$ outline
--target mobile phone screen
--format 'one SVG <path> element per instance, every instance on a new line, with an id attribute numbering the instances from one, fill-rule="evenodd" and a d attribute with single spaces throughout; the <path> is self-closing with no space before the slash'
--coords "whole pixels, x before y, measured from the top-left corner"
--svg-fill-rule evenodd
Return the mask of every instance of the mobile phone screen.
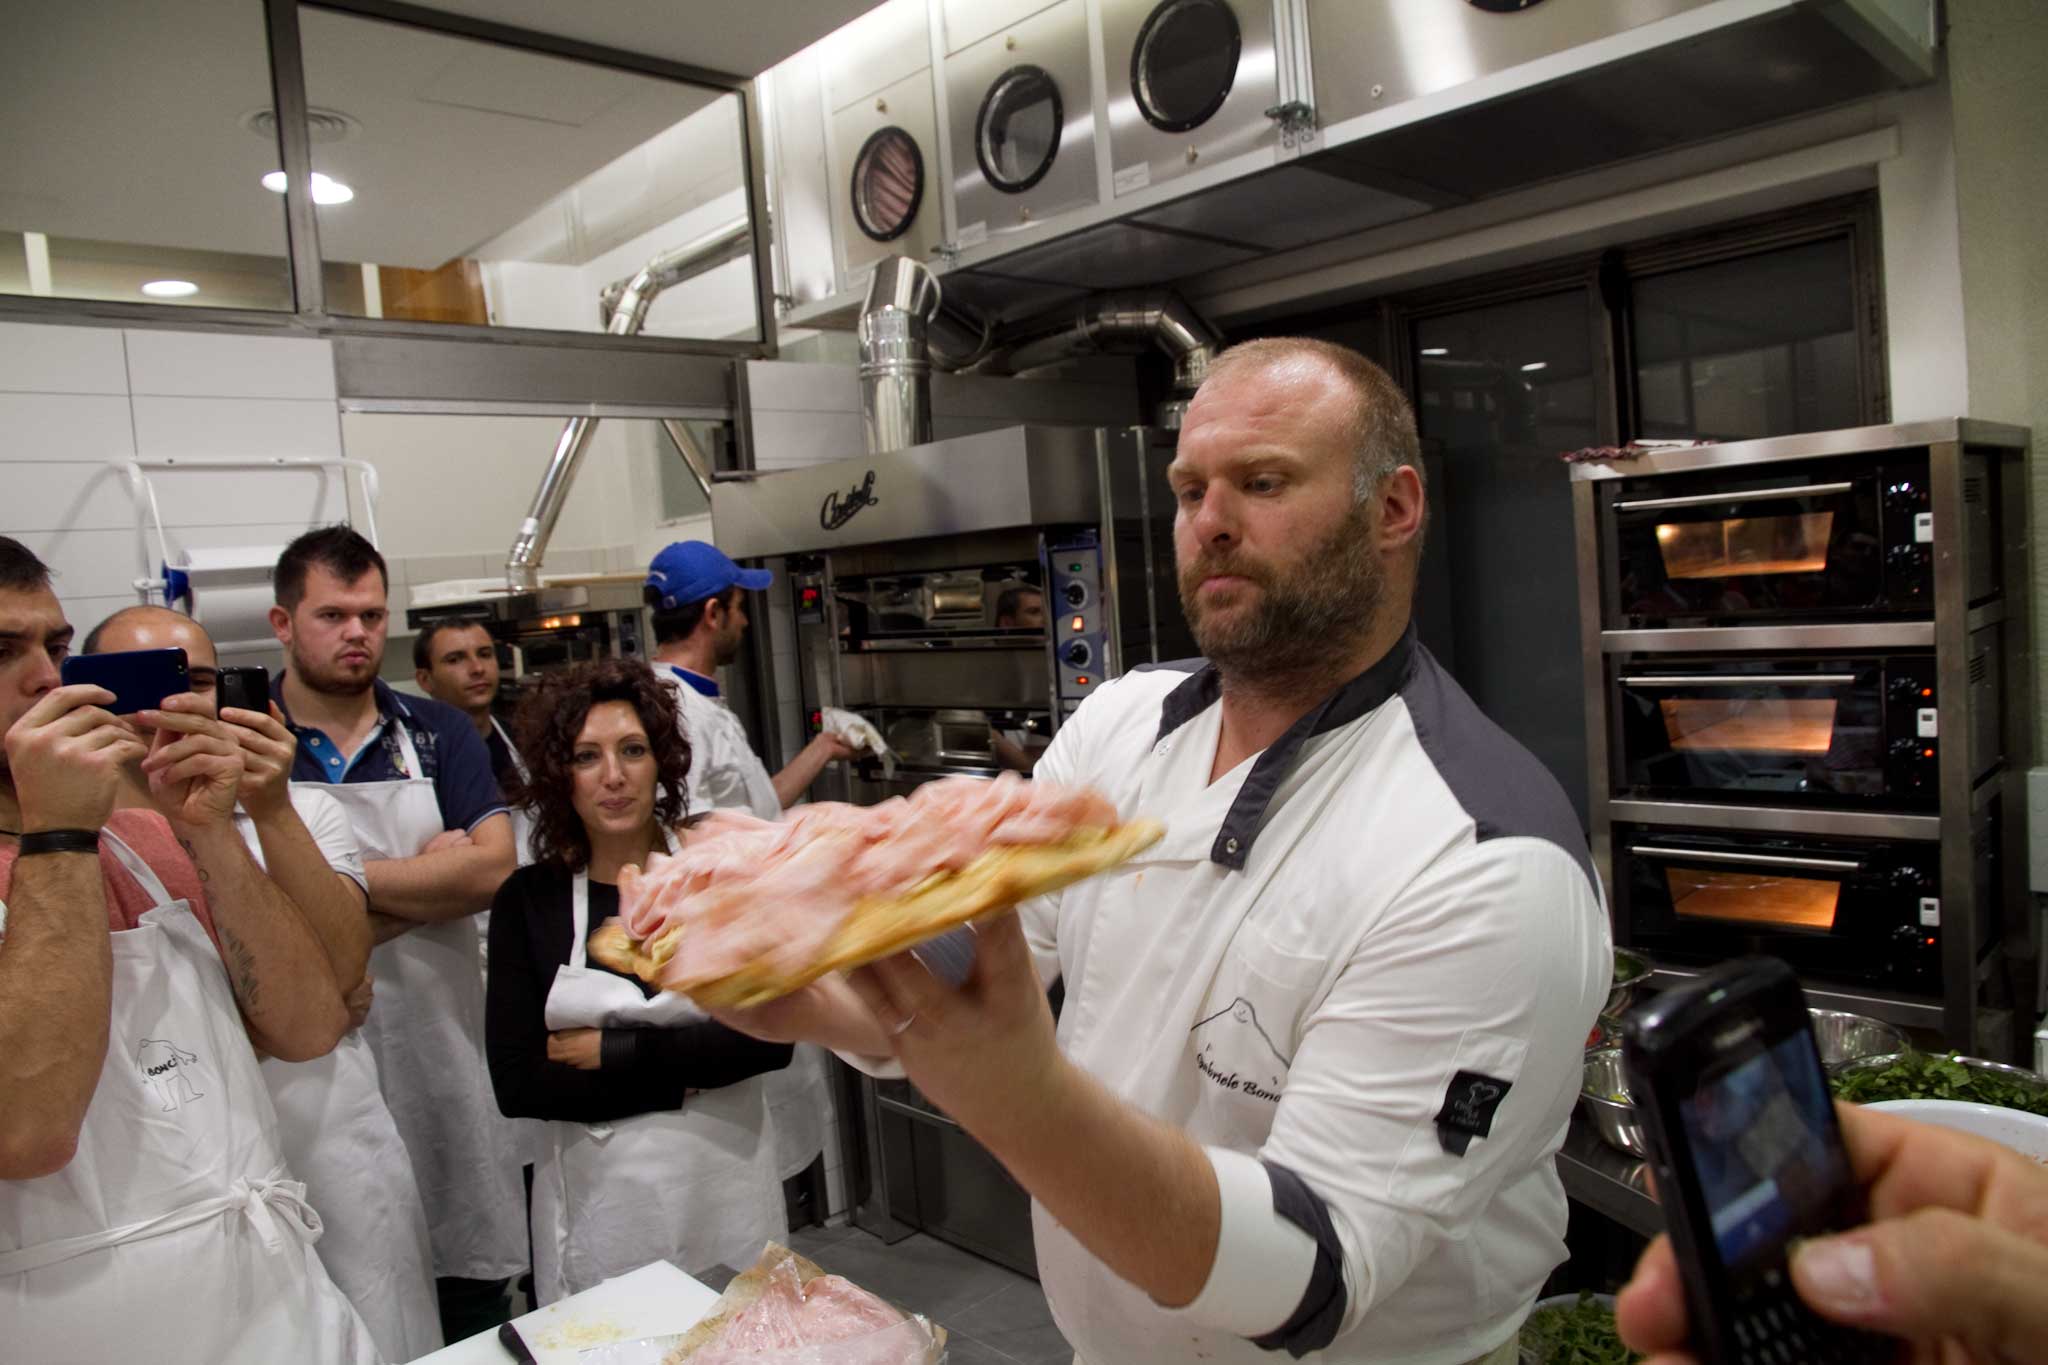
<path id="1" fill-rule="evenodd" d="M 1830 1095 L 1812 1044 L 1802 1031 L 1755 1050 L 1708 1074 L 1679 1105 L 1690 1157 L 1710 1219 L 1715 1244 L 1730 1279 L 1738 1283 L 1782 1261 L 1787 1239 L 1829 1230 L 1830 1215 L 1849 1176 L 1834 1126 Z"/>

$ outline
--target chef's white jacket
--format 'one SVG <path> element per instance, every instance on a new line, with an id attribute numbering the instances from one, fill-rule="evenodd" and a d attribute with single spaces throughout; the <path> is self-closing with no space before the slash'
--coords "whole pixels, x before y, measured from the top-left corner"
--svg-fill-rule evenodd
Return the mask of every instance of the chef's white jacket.
<path id="1" fill-rule="evenodd" d="M 1554 1164 L 1579 1087 L 1583 1041 L 1609 988 L 1609 928 L 1575 813 L 1551 775 L 1481 712 L 1410 634 L 1378 665 L 1334 693 L 1270 748 L 1209 783 L 1219 733 L 1218 674 L 1197 662 L 1132 673 L 1096 693 L 1061 729 L 1037 768 L 1038 780 L 1094 786 L 1123 813 L 1165 821 L 1165 840 L 1120 869 L 1025 906 L 1024 923 L 1043 978 L 1067 984 L 1058 1037 L 1065 1052 L 1127 1102 L 1184 1130 L 1209 1150 L 1222 1194 L 1221 1242 L 1208 1283 L 1193 1305 L 1170 1312 L 1104 1266 L 1034 1205 L 1040 1273 L 1056 1320 L 1086 1365 L 1269 1361 L 1279 1349 L 1325 1361 L 1460 1365 L 1506 1342 L 1564 1252 L 1566 1201 Z"/>
<path id="2" fill-rule="evenodd" d="M 675 666 L 656 663 L 656 675 L 675 684 L 679 720 L 692 751 L 688 777 L 687 806 L 693 814 L 716 808 L 742 808 L 763 819 L 780 819 L 784 813 L 767 769 L 751 747 L 744 726 L 719 695 L 716 682 Z"/>

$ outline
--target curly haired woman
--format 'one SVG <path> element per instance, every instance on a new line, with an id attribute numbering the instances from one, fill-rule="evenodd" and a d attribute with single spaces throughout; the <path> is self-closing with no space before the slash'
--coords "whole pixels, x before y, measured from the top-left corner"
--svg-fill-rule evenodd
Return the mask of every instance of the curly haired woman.
<path id="1" fill-rule="evenodd" d="M 677 726 L 672 687 L 637 660 L 607 659 L 545 676 L 519 708 L 514 729 L 529 770 L 510 797 L 533 817 L 533 863 L 512 874 L 494 900 L 489 939 L 487 1053 L 499 1105 L 507 1116 L 547 1119 L 547 1138 L 535 1174 L 532 1205 L 536 1300 L 544 1304 L 660 1258 L 695 1274 L 722 1263 L 743 1267 L 787 1230 L 762 1075 L 788 1065 L 791 1047 L 758 1042 L 710 1020 L 684 997 L 658 992 L 587 957 L 587 936 L 618 909 L 618 871 L 684 839 L 685 795 L 691 749 Z"/>

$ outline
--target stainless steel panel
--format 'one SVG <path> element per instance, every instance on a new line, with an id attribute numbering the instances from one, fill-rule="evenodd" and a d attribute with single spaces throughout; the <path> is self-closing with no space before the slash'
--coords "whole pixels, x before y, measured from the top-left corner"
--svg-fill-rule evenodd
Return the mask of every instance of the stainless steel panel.
<path id="1" fill-rule="evenodd" d="M 852 707 L 886 704 L 911 707 L 964 707 L 1011 709 L 1044 709 L 1048 704 L 1050 687 L 1043 646 L 1025 649 L 890 651 L 845 654 L 839 659 L 843 691 L 839 704 Z"/>
<path id="2" fill-rule="evenodd" d="M 1461 0 L 1307 0 L 1310 37 L 1315 60 L 1315 104 L 1318 120 L 1327 125 L 1380 110 L 1603 37 L 1711 3 L 1707 0 L 1581 0 L 1537 5 L 1511 13 L 1489 13 Z"/>
<path id="3" fill-rule="evenodd" d="M 943 51 L 950 56 L 1008 27 L 1018 24 L 1055 4 L 1060 0 L 941 0 L 940 13 L 943 30 Z"/>
<path id="4" fill-rule="evenodd" d="M 1132 86 L 1133 54 L 1142 29 L 1162 0 L 1101 0 L 1100 7 L 1113 183 L 1119 197 L 1240 155 L 1279 148 L 1280 126 L 1265 113 L 1278 101 L 1278 56 L 1275 43 L 1274 0 L 1228 0 L 1242 36 L 1236 74 L 1224 103 L 1202 125 L 1184 132 L 1167 132 L 1146 121 Z"/>
<path id="5" fill-rule="evenodd" d="M 1830 988 L 1803 982 L 1803 989 L 1810 1007 L 1837 1010 L 1864 1015 L 1908 1028 L 1935 1031 L 1942 1028 L 1942 1008 L 1938 1001 L 1916 997 L 1874 994 Z M 1699 976 L 1701 971 L 1681 968 L 1657 967 L 1650 978 L 1650 985 L 1663 988 L 1684 984 Z"/>
<path id="6" fill-rule="evenodd" d="M 1000 263 L 1004 275 L 1093 290 L 1165 282 L 1257 257 L 1257 250 L 1219 241 L 1149 229 L 1134 223 L 1109 223 L 1012 254 Z"/>
<path id="7" fill-rule="evenodd" d="M 944 70 L 953 177 L 955 240 L 965 242 L 1026 229 L 1068 210 L 1097 201 L 1097 155 L 1085 0 L 1062 0 L 1056 5 L 994 31 L 945 59 Z M 1043 69 L 1060 93 L 1062 127 L 1053 161 L 1034 185 L 1012 194 L 990 182 L 977 155 L 983 107 L 990 91 L 1007 72 L 1024 65 Z"/>
<path id="8" fill-rule="evenodd" d="M 713 488 L 712 513 L 721 549 L 741 559 L 1021 526 L 1089 522 L 1097 513 L 1094 432 L 1085 429 L 1014 427 L 881 454 L 773 473 L 750 481 L 720 483 Z"/>
<path id="9" fill-rule="evenodd" d="M 1852 456 L 1956 440 L 1974 446 L 2021 448 L 2028 444 L 2025 428 L 1953 417 L 1793 435 L 1681 449 L 1649 451 L 1633 459 L 1573 464 L 1570 476 L 1575 480 L 1617 479 L 1833 456 Z"/>
<path id="10" fill-rule="evenodd" d="M 1200 233 L 1270 250 L 1285 249 L 1363 231 L 1429 211 L 1430 204 L 1360 183 L 1342 174 L 1333 163 L 1295 163 L 1133 216 L 1132 222 Z"/>
<path id="11" fill-rule="evenodd" d="M 1609 820 L 1649 826 L 1670 826 L 1772 833 L 1799 833 L 1923 842 L 1935 842 L 1941 835 L 1939 816 L 1707 803 L 1616 800 L 1608 804 Z"/>
<path id="12" fill-rule="evenodd" d="M 730 378 L 734 361 L 728 357 L 684 354 L 664 349 L 626 349 L 611 337 L 607 346 L 513 344 L 505 342 L 337 335 L 332 341 L 338 395 L 344 406 L 356 406 L 351 400 L 406 401 L 429 411 L 434 400 L 476 403 L 551 403 L 557 413 L 582 413 L 595 404 L 631 404 L 650 410 L 727 415 L 731 413 Z"/>
<path id="13" fill-rule="evenodd" d="M 823 68 L 827 110 L 837 112 L 856 102 L 869 99 L 930 65 L 929 16 L 926 0 L 888 0 L 822 40 L 814 50 Z"/>
<path id="14" fill-rule="evenodd" d="M 923 260 L 941 238 L 942 213 L 940 203 L 937 122 L 931 70 L 926 66 L 890 85 L 834 112 L 830 118 L 830 155 L 828 181 L 840 270 L 839 287 L 844 290 L 860 287 L 878 259 L 894 254 Z M 922 191 L 908 230 L 890 241 L 877 241 L 865 234 L 857 224 L 852 203 L 852 174 L 861 149 L 872 135 L 890 126 L 903 128 L 916 144 L 922 161 Z"/>
<path id="15" fill-rule="evenodd" d="M 832 237 L 832 183 L 829 177 L 822 73 L 815 51 L 807 51 L 774 67 L 767 77 L 771 97 L 767 111 L 775 172 L 771 191 L 774 196 L 773 227 L 782 274 L 776 284 L 778 292 L 797 303 L 813 302 L 835 293 L 837 277 Z"/>
<path id="16" fill-rule="evenodd" d="M 1932 622 L 1899 622 L 1629 630 L 1607 630 L 1599 633 L 1600 650 L 1605 653 L 1729 652 L 1736 653 L 1795 650 L 1925 648 L 1935 644 L 1935 628 Z"/>

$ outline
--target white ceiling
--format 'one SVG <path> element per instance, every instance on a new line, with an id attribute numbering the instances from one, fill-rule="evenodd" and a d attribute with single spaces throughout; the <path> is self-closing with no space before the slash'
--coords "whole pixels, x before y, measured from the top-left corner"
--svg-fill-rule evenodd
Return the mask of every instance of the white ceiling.
<path id="1" fill-rule="evenodd" d="M 246 116 L 271 104 L 261 8 L 257 0 L 98 0 L 11 7 L 0 66 L 0 229 L 178 248 L 275 255 L 283 253 L 282 200 L 258 183 L 279 162 L 274 146 L 241 126 Z M 315 167 L 357 190 L 353 203 L 320 210 L 323 253 L 328 259 L 430 268 L 463 254 L 706 104 L 716 92 L 326 11 L 301 10 L 309 100 L 355 120 L 351 137 L 314 147 Z M 617 0 L 572 5 L 550 0 L 447 0 L 436 8 L 746 75 L 756 74 L 872 6 L 873 0 Z M 705 185 L 732 183 L 740 152 L 733 146 L 730 167 L 706 167 Z"/>

